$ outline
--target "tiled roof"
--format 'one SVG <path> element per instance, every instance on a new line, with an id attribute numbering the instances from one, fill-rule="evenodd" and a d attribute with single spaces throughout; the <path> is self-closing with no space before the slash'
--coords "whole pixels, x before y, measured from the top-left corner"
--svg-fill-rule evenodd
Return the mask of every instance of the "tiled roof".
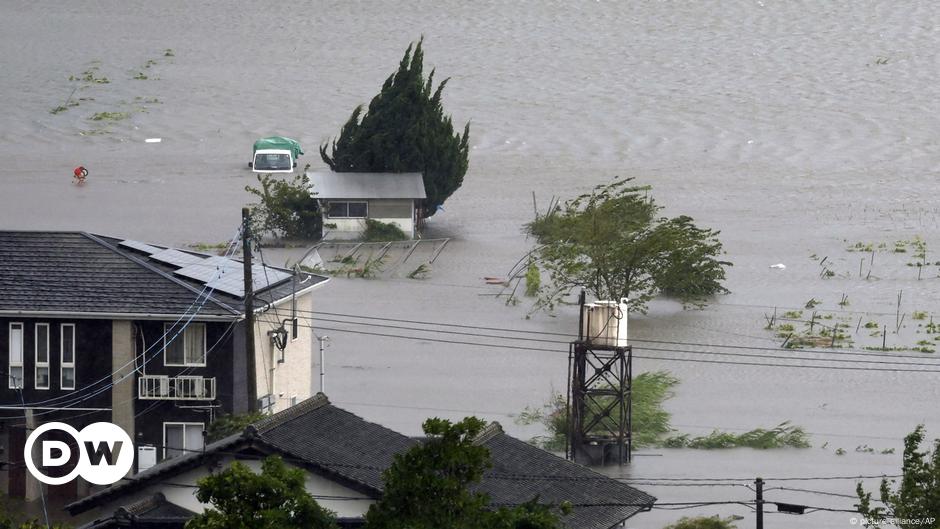
<path id="1" fill-rule="evenodd" d="M 489 495 L 494 505 L 518 505 L 538 496 L 540 502 L 554 503 L 569 502 L 573 505 L 572 513 L 563 518 L 565 525 L 572 528 L 610 528 L 640 511 L 647 510 L 655 502 L 655 498 L 626 484 L 554 455 L 503 433 L 494 422 L 497 431 L 488 436 L 480 443 L 490 449 L 492 466 L 476 489 Z"/>
<path id="2" fill-rule="evenodd" d="M 209 445 L 204 451 L 189 454 L 163 462 L 134 477 L 72 504 L 67 508 L 74 514 L 111 502 L 125 491 L 132 491 L 205 463 L 216 453 L 225 453 L 252 448 L 279 453 L 289 462 L 301 465 L 378 499 L 383 491 L 382 472 L 392 464 L 394 456 L 423 441 L 405 436 L 331 405 L 324 394 L 319 395 L 256 423 L 243 432 Z M 652 505 L 655 497 L 507 435 L 494 422 L 476 441 L 490 449 L 493 466 L 474 489 L 489 495 L 491 503 L 500 506 L 520 505 L 538 497 L 540 502 L 553 503 L 570 502 L 574 511 L 561 520 L 571 529 L 608 529 Z"/>
<path id="3" fill-rule="evenodd" d="M 0 312 L 15 313 L 111 314 L 178 315 L 191 313 L 204 300 L 199 296 L 205 287 L 198 282 L 175 276 L 171 267 L 157 263 L 136 252 L 117 246 L 120 240 L 81 232 L 50 232 L 0 231 Z M 234 317 L 244 313 L 242 299 L 216 291 L 202 305 L 199 316 Z M 258 297 L 264 300 L 280 299 L 290 295 L 295 287 L 291 280 L 260 293 Z M 320 276 L 302 274 L 296 288 L 300 290 L 327 280 Z"/>
<path id="4" fill-rule="evenodd" d="M 154 529 L 170 529 L 181 528 L 195 513 L 167 501 L 163 494 L 157 493 L 132 504 L 118 508 L 112 516 L 94 521 L 80 527 L 78 529 L 107 529 L 121 527 L 127 527 L 131 521 L 136 522 L 138 526 L 142 526 Z"/>

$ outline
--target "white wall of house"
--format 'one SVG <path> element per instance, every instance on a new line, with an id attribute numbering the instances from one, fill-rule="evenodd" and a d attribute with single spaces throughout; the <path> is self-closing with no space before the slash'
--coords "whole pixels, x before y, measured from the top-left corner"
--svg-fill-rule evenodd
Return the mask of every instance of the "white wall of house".
<path id="1" fill-rule="evenodd" d="M 169 502 L 194 512 L 201 513 L 211 506 L 199 502 L 195 496 L 197 481 L 210 473 L 206 467 L 200 467 L 166 479 L 175 485 L 164 485 L 156 483 L 142 490 L 123 497 L 98 509 L 98 517 L 110 516 L 118 508 L 149 497 L 158 492 L 162 493 Z M 361 493 L 318 475 L 306 471 L 305 488 L 321 506 L 333 512 L 339 517 L 359 517 L 364 516 L 369 507 L 375 500 L 367 497 Z M 240 461 L 257 473 L 261 472 L 261 461 L 255 460 Z M 227 457 L 222 461 L 222 466 L 227 468 L 235 458 Z M 327 499 L 319 497 L 350 498 L 362 498 L 360 499 Z M 178 486 L 182 484 L 193 486 Z"/>
<path id="2" fill-rule="evenodd" d="M 287 321 L 288 340 L 283 363 L 277 363 L 281 353 L 274 345 L 268 332 L 279 327 L 284 319 L 289 319 L 293 317 L 291 300 L 289 299 L 256 316 L 255 342 L 256 346 L 256 386 L 259 397 L 268 394 L 273 394 L 275 398 L 274 413 L 283 410 L 291 406 L 292 398 L 296 398 L 296 402 L 300 402 L 312 396 L 313 347 L 316 342 L 309 322 L 313 308 L 313 292 L 308 292 L 296 298 L 297 311 L 296 315 L 299 319 L 297 339 L 291 339 L 292 325 Z"/>
<path id="3" fill-rule="evenodd" d="M 414 200 L 410 199 L 370 199 L 366 200 L 349 200 L 353 202 L 367 202 L 368 208 L 367 218 L 338 218 L 328 216 L 328 207 L 323 207 L 324 215 L 323 219 L 325 239 L 353 239 L 361 237 L 366 227 L 365 219 L 368 218 L 385 223 L 397 225 L 407 235 L 413 238 L 416 234 Z"/>

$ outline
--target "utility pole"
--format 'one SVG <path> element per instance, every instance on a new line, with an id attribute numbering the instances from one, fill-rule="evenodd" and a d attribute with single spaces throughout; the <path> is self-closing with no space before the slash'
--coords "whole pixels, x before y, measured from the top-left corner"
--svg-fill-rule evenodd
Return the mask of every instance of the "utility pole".
<path id="1" fill-rule="evenodd" d="M 764 504 L 763 495 L 763 480 L 759 477 L 755 479 L 756 493 L 756 529 L 763 529 L 763 508 Z"/>
<path id="2" fill-rule="evenodd" d="M 245 207 L 242 211 L 242 232 L 243 254 L 244 288 L 245 332 L 245 345 L 247 380 L 248 406 L 249 413 L 258 411 L 257 378 L 256 371 L 254 326 L 255 322 L 253 307 L 253 296 L 252 259 L 250 240 L 250 219 L 249 208 Z"/>

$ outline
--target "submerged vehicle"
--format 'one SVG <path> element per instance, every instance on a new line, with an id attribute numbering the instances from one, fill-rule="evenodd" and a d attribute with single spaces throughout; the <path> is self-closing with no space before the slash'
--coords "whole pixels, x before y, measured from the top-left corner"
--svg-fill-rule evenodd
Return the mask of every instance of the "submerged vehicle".
<path id="1" fill-rule="evenodd" d="M 297 165 L 297 159 L 303 152 L 299 143 L 295 140 L 286 137 L 274 136 L 259 139 L 254 143 L 252 160 L 247 164 L 255 173 L 291 173 Z"/>

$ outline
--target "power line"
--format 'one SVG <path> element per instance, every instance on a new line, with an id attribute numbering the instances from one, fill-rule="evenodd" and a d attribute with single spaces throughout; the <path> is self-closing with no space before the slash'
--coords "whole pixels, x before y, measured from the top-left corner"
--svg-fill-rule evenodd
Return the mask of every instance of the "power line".
<path id="1" fill-rule="evenodd" d="M 51 413 L 74 410 L 85 412 L 76 415 L 70 416 L 70 420 L 89 415 L 106 411 L 110 411 L 113 407 L 112 408 L 88 411 L 80 408 L 67 407 L 63 408 L 56 408 L 32 414 L 35 417 Z M 229 325 L 212 346 L 207 349 L 206 354 L 207 358 L 225 339 L 233 330 L 236 322 L 232 321 Z M 164 401 L 159 400 L 155 400 L 148 408 L 136 414 L 135 418 L 140 416 L 149 411 Z M 183 376 L 192 371 L 196 367 L 190 367 L 181 371 L 179 376 Z M 120 405 L 139 399 L 135 396 L 118 404 Z M 0 417 L 0 420 L 14 419 L 19 417 Z M 35 407 L 27 405 L 27 409 L 36 409 Z"/>
<path id="2" fill-rule="evenodd" d="M 109 374 L 77 391 L 43 400 L 27 403 L 28 406 L 41 406 L 45 404 L 57 403 L 64 408 L 85 401 L 102 393 L 128 378 L 130 374 L 126 375 L 117 381 L 113 382 L 113 376 L 134 363 L 135 367 L 134 372 L 136 373 L 138 360 L 144 357 L 144 365 L 150 361 L 146 359 L 146 354 L 164 340 L 164 346 L 177 338 L 188 326 L 203 308 L 210 298 L 214 287 L 208 287 L 208 281 L 204 287 L 186 310 L 170 328 L 172 330 L 185 318 L 190 310 L 196 307 L 194 312 L 187 320 L 166 343 L 165 339 L 171 331 L 165 331 L 160 340 L 154 341 L 151 346 Z M 239 228 L 230 243 L 230 248 L 234 251 L 241 228 Z M 95 389 L 95 386 L 112 379 L 112 381 L 99 389 Z"/>
<path id="3" fill-rule="evenodd" d="M 883 368 L 846 366 L 809 365 L 805 364 L 782 364 L 778 363 L 713 360 L 642 355 L 634 353 L 633 358 L 681 362 L 704 363 L 712 364 L 807 369 L 819 369 L 874 372 L 904 372 L 925 374 L 930 373 L 940 373 L 940 370 Z M 365 331 L 305 325 L 306 328 L 316 328 L 329 331 L 422 341 L 504 349 L 505 350 L 518 350 L 562 354 L 569 354 L 565 351 L 531 347 L 484 343 L 390 334 Z M 653 351 L 668 352 L 684 354 L 703 354 L 736 356 L 735 354 L 710 351 L 692 351 L 668 349 L 648 349 Z M 833 360 L 815 359 L 813 361 L 825 362 Z"/>
<path id="4" fill-rule="evenodd" d="M 801 360 L 823 362 L 862 363 L 889 365 L 940 367 L 940 362 L 919 363 L 915 362 L 866 360 L 835 358 L 818 358 L 802 356 L 792 356 L 718 352 L 677 350 L 643 347 L 647 350 L 695 353 L 712 354 L 737 357 L 760 358 L 787 360 Z M 362 326 L 388 328 L 420 332 L 424 332 L 498 339 L 538 342 L 547 343 L 562 344 L 566 345 L 570 342 L 551 340 L 482 334 L 468 332 L 412 328 L 385 324 L 358 322 L 321 318 L 314 316 L 313 320 Z M 860 353 L 841 353 L 846 354 L 865 356 L 877 356 Z M 662 341 L 644 341 L 652 343 L 667 343 Z M 880 356 L 892 356 L 890 355 L 876 355 Z M 828 353 L 816 353 L 820 354 L 830 354 Z"/>
<path id="5" fill-rule="evenodd" d="M 570 333 L 561 333 L 546 331 L 537 331 L 437 322 L 422 321 L 317 311 L 298 310 L 299 313 L 311 314 L 315 320 L 345 323 L 362 326 L 363 322 L 330 319 L 317 316 L 319 314 L 341 317 L 430 326 L 448 327 L 512 333 L 566 337 L 567 341 L 532 339 L 528 341 L 538 342 L 567 344 L 574 340 L 575 336 Z M 631 338 L 629 342 L 698 347 L 704 347 L 746 350 L 758 350 L 780 352 L 782 348 L 778 347 L 754 346 L 731 344 L 719 344 L 700 342 L 692 342 Z M 793 350 L 809 354 L 832 355 L 865 356 L 895 358 L 906 358 L 922 360 L 929 360 L 934 359 L 926 353 L 919 355 L 906 355 L 859 350 L 801 349 Z M 425 332 L 447 332 L 428 329 L 414 329 L 406 327 L 400 328 Z M 497 336 L 489 337 L 516 340 L 524 340 L 518 337 Z M 484 336 L 477 333 L 468 333 L 474 336 Z"/>

